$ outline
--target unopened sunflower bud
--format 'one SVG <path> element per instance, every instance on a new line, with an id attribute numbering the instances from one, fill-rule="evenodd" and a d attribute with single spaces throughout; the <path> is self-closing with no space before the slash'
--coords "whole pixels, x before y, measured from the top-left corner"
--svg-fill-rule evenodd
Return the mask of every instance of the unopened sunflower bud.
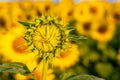
<path id="1" fill-rule="evenodd" d="M 54 57 L 55 56 L 57 52 L 58 54 L 58 51 L 63 50 L 65 45 L 68 40 L 69 30 L 65 27 L 68 27 L 62 24 L 64 23 L 59 22 L 57 18 L 49 16 L 43 16 L 40 18 L 36 18 L 34 22 L 30 23 L 31 22 L 23 22 L 19 21 L 19 23 L 24 24 L 22 25 L 27 26 L 26 30 L 25 37 L 24 37 L 32 50 L 33 51 L 37 50 L 40 53 L 38 54 L 53 53 Z"/>

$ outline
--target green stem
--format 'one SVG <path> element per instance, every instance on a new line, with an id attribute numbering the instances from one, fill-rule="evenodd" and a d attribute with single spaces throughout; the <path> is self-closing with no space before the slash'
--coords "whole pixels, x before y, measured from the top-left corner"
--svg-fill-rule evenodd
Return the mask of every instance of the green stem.
<path id="1" fill-rule="evenodd" d="M 46 80 L 46 78 L 48 67 L 48 59 L 47 58 L 49 57 L 44 56 L 43 61 L 43 67 L 42 76 L 42 80 Z"/>

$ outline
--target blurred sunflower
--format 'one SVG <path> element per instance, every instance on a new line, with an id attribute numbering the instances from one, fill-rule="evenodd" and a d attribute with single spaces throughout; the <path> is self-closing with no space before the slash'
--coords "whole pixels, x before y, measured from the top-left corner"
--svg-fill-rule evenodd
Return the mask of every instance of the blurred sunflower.
<path id="1" fill-rule="evenodd" d="M 53 64 L 55 67 L 59 67 L 62 71 L 63 70 L 75 64 L 79 59 L 79 54 L 80 56 L 77 45 L 73 44 L 70 44 L 71 47 L 62 52 L 61 52 L 59 57 L 55 57 L 54 62 L 53 60 Z"/>
<path id="2" fill-rule="evenodd" d="M 95 1 L 90 1 L 88 4 L 89 15 L 93 18 L 100 19 L 102 19 L 104 16 L 105 11 L 103 2 Z"/>
<path id="3" fill-rule="evenodd" d="M 87 20 L 89 21 L 85 20 L 87 21 L 82 21 L 77 23 L 76 25 L 76 29 L 78 33 L 78 34 L 82 35 L 89 36 L 92 28 L 93 26 L 93 20 Z"/>
<path id="4" fill-rule="evenodd" d="M 32 21 L 36 15 L 37 16 L 38 16 L 37 13 L 35 5 L 37 4 L 34 3 L 28 3 L 32 5 L 29 7 L 33 8 L 29 10 L 29 8 L 24 11 L 25 16 L 25 20 L 23 21 Z M 29 13 L 28 14 L 28 12 L 29 12 Z"/>
<path id="5" fill-rule="evenodd" d="M 60 20 L 62 20 L 61 16 L 60 18 L 61 11 L 63 7 L 64 6 L 60 6 L 63 4 L 58 3 L 60 4 L 56 4 L 54 8 L 54 9 L 51 10 L 52 15 L 59 17 Z"/>
<path id="6" fill-rule="evenodd" d="M 4 14 L 0 14 L 0 33 L 3 34 L 6 32 L 11 23 L 10 20 L 9 16 L 5 13 Z"/>
<path id="7" fill-rule="evenodd" d="M 1 37 L 0 41 L 0 45 L 1 49 L 0 47 L 1 55 L 3 55 L 4 56 L 6 60 L 13 61 L 22 62 L 26 62 L 32 58 L 33 58 L 35 54 L 29 52 L 28 50 L 28 46 L 25 46 L 25 41 L 22 36 L 24 34 L 24 30 L 23 27 L 19 27 L 21 26 L 14 28 L 13 27 L 12 31 L 10 31 L 6 34 Z"/>
<path id="8" fill-rule="evenodd" d="M 74 4 L 73 0 L 61 0 L 58 4 L 57 3 L 55 7 L 52 11 L 53 15 L 59 17 L 59 20 L 62 20 L 64 22 L 68 22 L 72 20 L 73 20 Z M 64 7 L 65 5 L 66 7 Z M 66 5 L 67 5 L 68 6 L 66 6 Z"/>
<path id="9" fill-rule="evenodd" d="M 26 21 L 30 21 L 35 17 L 33 16 L 37 16 L 36 13 L 36 3 L 34 3 L 30 1 L 28 1 L 26 0 L 26 1 L 19 3 L 19 6 L 23 12 L 24 16 L 24 17 L 25 18 L 20 20 Z"/>
<path id="10" fill-rule="evenodd" d="M 69 4 L 69 5 L 67 4 L 67 6 L 66 7 L 64 7 L 66 4 L 64 5 L 62 3 L 58 4 L 55 8 L 54 10 L 52 10 L 53 15 L 58 16 L 60 20 L 62 20 L 63 22 L 69 22 L 69 21 L 73 20 L 74 5 L 73 4 Z M 64 7 L 64 8 L 63 8 Z"/>
<path id="11" fill-rule="evenodd" d="M 61 16 L 60 16 L 64 22 L 68 22 L 72 20 L 73 20 L 73 15 L 74 9 L 74 5 L 68 5 L 70 6 L 66 6 L 61 12 Z"/>
<path id="12" fill-rule="evenodd" d="M 30 13 L 24 12 L 26 13 L 25 16 L 25 20 L 23 21 L 32 21 L 33 20 L 36 15 L 37 17 L 35 9 L 30 11 L 28 12 Z"/>
<path id="13" fill-rule="evenodd" d="M 81 2 L 75 5 L 74 14 L 73 13 L 75 20 L 80 21 L 85 21 L 90 19 L 91 17 L 89 14 L 89 9 L 88 11 L 89 5 L 88 7 L 88 2 Z"/>
<path id="14" fill-rule="evenodd" d="M 100 42 L 107 42 L 111 40 L 114 34 L 115 30 L 115 23 L 109 21 L 107 22 L 103 20 L 104 21 L 96 21 L 93 26 L 94 26 L 91 32 L 91 37 L 96 40 Z"/>
<path id="15" fill-rule="evenodd" d="M 36 10 L 35 3 L 29 2 L 22 2 L 24 3 L 19 3 L 19 6 L 22 10 L 24 15 L 24 19 L 20 19 L 22 20 L 27 21 L 32 21 L 35 16 L 38 16 L 36 14 Z M 29 13 L 28 14 L 28 12 L 29 12 Z"/>
<path id="16" fill-rule="evenodd" d="M 55 5 L 55 3 L 51 1 L 40 1 L 42 2 L 37 2 L 35 3 L 37 11 L 36 9 L 37 13 L 37 15 L 40 17 L 42 14 L 47 15 L 52 15 L 51 12 L 52 14 L 52 9 L 54 9 Z"/>
<path id="17" fill-rule="evenodd" d="M 10 20 L 6 17 L 8 16 L 0 16 L 0 37 L 4 36 L 7 32 L 8 30 L 8 26 L 10 26 Z"/>
<path id="18" fill-rule="evenodd" d="M 113 5 L 113 9 L 110 16 L 109 17 L 113 19 L 113 21 L 117 22 L 115 23 L 120 23 L 120 3 L 117 3 Z"/>

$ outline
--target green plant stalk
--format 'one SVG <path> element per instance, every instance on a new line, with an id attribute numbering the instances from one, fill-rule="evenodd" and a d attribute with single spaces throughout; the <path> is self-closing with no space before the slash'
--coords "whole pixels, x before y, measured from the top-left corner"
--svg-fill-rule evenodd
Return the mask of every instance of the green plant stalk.
<path id="1" fill-rule="evenodd" d="M 46 80 L 46 78 L 48 67 L 48 59 L 47 58 L 49 57 L 44 57 L 43 60 L 43 65 L 42 76 L 42 80 Z"/>

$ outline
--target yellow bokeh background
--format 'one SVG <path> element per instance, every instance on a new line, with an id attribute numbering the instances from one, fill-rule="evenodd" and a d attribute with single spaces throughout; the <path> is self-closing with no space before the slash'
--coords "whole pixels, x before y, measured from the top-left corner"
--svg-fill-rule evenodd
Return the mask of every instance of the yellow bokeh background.
<path id="1" fill-rule="evenodd" d="M 89 74 L 104 78 L 107 80 L 119 80 L 120 78 L 120 1 L 118 0 L 115 2 L 111 2 L 107 0 L 83 0 L 76 2 L 73 0 L 61 0 L 58 2 L 56 2 L 52 0 L 36 0 L 32 1 L 28 0 L 21 1 L 15 0 L 16 1 L 8 2 L 0 2 L 0 64 L 8 62 L 21 62 L 26 64 L 31 71 L 38 65 L 38 60 L 39 62 L 37 55 L 30 51 L 29 52 L 28 46 L 24 45 L 26 41 L 25 41 L 23 37 L 25 32 L 25 27 L 18 23 L 18 21 L 24 21 L 28 22 L 28 21 L 32 22 L 36 17 L 41 17 L 42 15 L 46 15 L 54 16 L 58 17 L 59 20 L 64 22 L 64 24 L 68 24 L 71 27 L 75 29 L 71 34 L 73 34 L 77 36 L 83 36 L 86 38 L 84 39 L 78 39 L 77 41 L 71 40 L 71 44 L 70 42 L 69 44 L 71 47 L 64 51 L 59 54 L 61 55 L 53 59 L 53 63 L 52 68 L 48 70 L 47 75 L 47 80 L 61 80 L 60 75 L 64 72 L 69 72 L 79 74 Z M 25 76 L 18 74 L 0 73 L 0 80 L 18 80 L 22 79 L 27 80 L 32 77 L 30 76 Z M 40 62 L 39 66 L 35 72 L 34 73 L 36 79 L 41 80 L 42 70 L 42 62 Z"/>

